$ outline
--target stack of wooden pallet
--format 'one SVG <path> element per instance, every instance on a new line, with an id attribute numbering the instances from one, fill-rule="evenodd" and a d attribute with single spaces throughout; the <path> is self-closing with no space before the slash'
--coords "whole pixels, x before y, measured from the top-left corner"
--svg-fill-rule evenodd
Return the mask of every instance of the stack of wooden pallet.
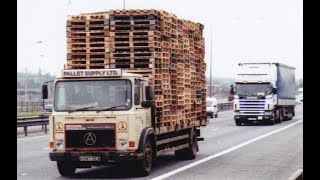
<path id="1" fill-rule="evenodd" d="M 158 127 L 165 126 L 178 127 L 189 126 L 198 121 L 202 124 L 206 124 L 206 117 L 205 100 L 206 96 L 205 81 L 205 75 L 206 65 L 204 59 L 204 50 L 203 25 L 186 20 L 180 19 L 173 14 L 166 12 L 167 11 L 151 10 L 111 10 L 107 12 L 91 13 L 70 16 L 67 22 L 68 48 L 67 69 L 121 68 L 130 72 L 142 74 L 149 77 L 154 87 L 157 123 Z"/>
<path id="2" fill-rule="evenodd" d="M 67 23 L 67 66 L 73 69 L 89 69 L 105 68 L 105 65 L 109 63 L 109 40 L 109 15 L 106 11 L 105 13 L 89 14 L 83 14 L 76 16 L 69 16 Z"/>

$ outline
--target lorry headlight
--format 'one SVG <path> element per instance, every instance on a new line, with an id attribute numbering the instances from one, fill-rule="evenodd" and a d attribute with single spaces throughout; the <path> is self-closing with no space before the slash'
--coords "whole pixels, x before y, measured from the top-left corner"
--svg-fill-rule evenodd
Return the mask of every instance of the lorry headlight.
<path id="1" fill-rule="evenodd" d="M 59 148 L 63 148 L 63 140 L 56 140 L 56 147 Z"/>
<path id="2" fill-rule="evenodd" d="M 265 115 L 269 115 L 268 116 L 273 114 L 271 113 L 273 112 L 265 112 Z"/>
<path id="3" fill-rule="evenodd" d="M 121 147 L 128 147 L 128 141 L 126 140 L 119 140 L 119 143 Z"/>

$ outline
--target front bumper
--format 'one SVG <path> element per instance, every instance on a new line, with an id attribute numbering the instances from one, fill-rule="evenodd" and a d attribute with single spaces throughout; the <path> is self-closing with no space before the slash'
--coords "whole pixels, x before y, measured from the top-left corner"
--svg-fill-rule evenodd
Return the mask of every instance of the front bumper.
<path id="1" fill-rule="evenodd" d="M 66 152 L 50 152 L 49 155 L 51 161 L 70 161 L 82 163 L 86 163 L 103 164 L 117 162 L 128 160 L 136 160 L 143 159 L 143 153 L 139 153 L 131 151 L 103 151 L 80 151 L 82 152 L 74 151 L 68 151 Z M 80 156 L 98 156 L 100 157 L 100 161 L 80 161 Z"/>
<path id="2" fill-rule="evenodd" d="M 273 117 L 273 115 L 235 115 L 234 118 L 235 120 L 242 121 L 258 121 L 271 120 Z"/>
<path id="3" fill-rule="evenodd" d="M 273 118 L 273 114 L 272 111 L 265 111 L 264 114 L 248 115 L 241 113 L 238 112 L 240 111 L 235 111 L 234 120 L 241 121 L 260 121 L 271 120 Z"/>

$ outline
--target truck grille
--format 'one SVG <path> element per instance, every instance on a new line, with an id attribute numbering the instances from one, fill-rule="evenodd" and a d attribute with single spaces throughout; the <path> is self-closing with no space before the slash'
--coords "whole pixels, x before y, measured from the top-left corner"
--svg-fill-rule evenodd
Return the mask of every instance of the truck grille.
<path id="1" fill-rule="evenodd" d="M 265 111 L 265 100 L 263 99 L 258 99 L 254 100 L 250 99 L 239 99 L 239 102 L 240 114 L 245 115 L 263 115 Z"/>
<path id="2" fill-rule="evenodd" d="M 70 148 L 74 149 L 76 148 L 85 149 L 96 148 L 94 149 L 101 148 L 110 148 L 115 147 L 115 125 L 113 124 L 66 124 L 65 127 L 65 134 L 66 140 L 65 145 L 66 143 L 66 149 L 70 149 Z"/>

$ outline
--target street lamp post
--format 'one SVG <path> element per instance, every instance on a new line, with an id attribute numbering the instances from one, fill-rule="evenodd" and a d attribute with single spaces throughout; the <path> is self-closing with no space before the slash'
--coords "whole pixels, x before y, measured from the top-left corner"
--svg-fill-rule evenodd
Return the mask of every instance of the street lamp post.
<path id="1" fill-rule="evenodd" d="M 24 82 L 25 86 L 24 91 L 25 92 L 24 97 L 24 102 L 27 102 L 28 97 L 27 96 L 28 81 L 28 73 L 27 75 L 28 71 L 26 67 L 25 72 L 25 84 Z"/>
<path id="2" fill-rule="evenodd" d="M 212 97 L 212 22 L 210 22 L 210 85 L 209 92 L 209 96 Z"/>

